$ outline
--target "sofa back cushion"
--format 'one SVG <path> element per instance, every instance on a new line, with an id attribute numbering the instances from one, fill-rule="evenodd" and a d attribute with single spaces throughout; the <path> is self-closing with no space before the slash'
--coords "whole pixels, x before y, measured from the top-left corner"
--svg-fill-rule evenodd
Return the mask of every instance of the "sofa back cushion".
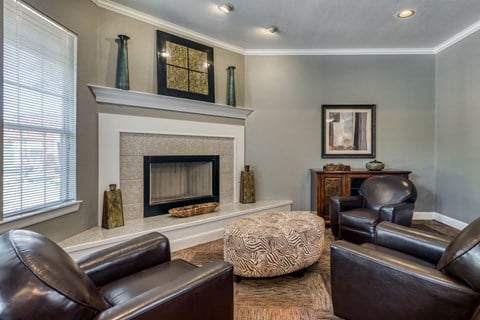
<path id="1" fill-rule="evenodd" d="M 366 208 L 375 210 L 379 210 L 383 206 L 391 204 L 396 204 L 404 202 L 408 202 L 415 203 L 417 196 L 416 186 L 408 179 L 398 176 L 388 175 L 372 176 L 365 180 L 360 187 L 359 193 L 364 197 Z"/>
<path id="2" fill-rule="evenodd" d="M 99 312 L 106 309 L 108 305 L 90 279 L 82 272 L 69 255 L 55 243 L 47 238 L 35 232 L 24 230 L 13 230 L 0 236 L 0 289 L 0 319 L 91 319 Z"/>
<path id="3" fill-rule="evenodd" d="M 468 284 L 473 289 L 478 292 L 480 292 L 480 218 L 478 218 L 470 224 L 458 234 L 448 246 L 437 264 L 437 268 L 462 280 Z"/>

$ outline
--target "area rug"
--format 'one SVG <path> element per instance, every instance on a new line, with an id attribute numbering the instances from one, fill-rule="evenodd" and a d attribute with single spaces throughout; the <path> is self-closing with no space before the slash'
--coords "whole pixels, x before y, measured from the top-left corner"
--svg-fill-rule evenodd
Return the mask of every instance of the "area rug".
<path id="1" fill-rule="evenodd" d="M 319 261 L 307 268 L 303 276 L 286 275 L 272 278 L 260 279 L 243 279 L 234 285 L 235 320 L 326 320 L 341 319 L 333 315 L 333 311 L 330 293 L 330 245 L 333 240 L 332 232 L 328 228 L 325 233 L 325 246 Z M 202 265 L 209 261 L 223 259 L 223 240 L 218 240 L 172 253 L 172 258 L 181 258 L 198 265 Z M 434 221 L 414 221 L 414 227 L 453 236 L 459 231 Z"/>
<path id="2" fill-rule="evenodd" d="M 292 320 L 299 319 L 303 320 L 340 319 L 333 315 L 330 293 L 330 264 L 329 260 L 330 244 L 333 239 L 331 232 L 327 229 L 324 250 L 318 262 L 307 268 L 302 276 L 286 275 L 277 277 L 261 279 L 243 279 L 238 283 L 234 283 L 234 300 L 235 308 L 234 312 L 236 320 Z M 223 240 L 218 240 L 172 253 L 172 258 L 181 258 L 198 265 L 202 265 L 209 261 L 223 259 Z"/>

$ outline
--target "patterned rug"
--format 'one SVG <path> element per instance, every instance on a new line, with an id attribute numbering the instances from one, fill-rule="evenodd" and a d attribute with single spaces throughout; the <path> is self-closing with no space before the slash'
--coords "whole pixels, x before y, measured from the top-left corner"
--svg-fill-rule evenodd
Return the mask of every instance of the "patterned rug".
<path id="1" fill-rule="evenodd" d="M 304 320 L 341 319 L 333 315 L 332 304 L 330 296 L 330 244 L 334 240 L 329 228 L 325 233 L 325 244 L 323 252 L 318 262 L 307 268 L 303 276 L 286 275 L 272 278 L 260 279 L 243 279 L 234 285 L 235 320 Z M 223 240 L 218 240 L 172 253 L 172 258 L 181 258 L 201 266 L 206 262 L 218 259 L 223 259 Z M 414 227 L 453 236 L 459 231 L 434 221 L 415 221 Z"/>

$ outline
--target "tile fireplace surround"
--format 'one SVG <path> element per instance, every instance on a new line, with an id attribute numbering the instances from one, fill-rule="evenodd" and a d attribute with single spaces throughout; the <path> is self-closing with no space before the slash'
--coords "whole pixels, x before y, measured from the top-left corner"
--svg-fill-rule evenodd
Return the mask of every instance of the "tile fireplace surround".
<path id="1" fill-rule="evenodd" d="M 143 156 L 184 155 L 220 155 L 220 203 L 225 204 L 234 202 L 234 163 L 233 159 L 234 153 L 234 139 L 230 137 L 217 137 L 189 136 L 154 134 L 132 133 L 121 132 L 120 135 L 120 184 L 122 192 L 124 214 L 125 220 L 129 220 L 143 218 L 144 195 Z"/>
<path id="2" fill-rule="evenodd" d="M 222 237 L 225 224 L 239 217 L 260 212 L 291 210 L 292 200 L 260 201 L 253 204 L 238 204 L 239 193 L 240 173 L 244 166 L 245 128 L 243 124 L 227 124 L 196 121 L 193 115 L 191 120 L 183 120 L 104 113 L 99 113 L 98 118 L 99 137 L 98 226 L 64 240 L 59 243 L 74 258 L 115 244 L 152 231 L 162 232 L 170 239 L 172 250 L 177 250 Z M 220 155 L 220 205 L 214 213 L 186 218 L 176 218 L 169 215 L 165 215 L 143 218 L 143 155 L 211 155 Z M 245 118 L 251 110 L 220 105 L 200 103 L 156 95 L 96 86 L 89 86 L 98 103 L 122 104 L 134 107 L 146 107 L 180 112 L 199 113 L 205 108 L 210 115 Z M 101 223 L 103 202 L 103 193 L 114 182 L 122 191 L 124 210 L 125 226 L 112 229 L 104 229 L 100 227 Z M 190 111 L 182 111 L 186 104 Z M 216 115 L 218 109 L 223 115 Z"/>
<path id="3" fill-rule="evenodd" d="M 199 155 L 216 154 L 220 155 L 221 174 L 220 179 L 220 203 L 227 203 L 238 202 L 239 186 L 239 176 L 244 164 L 244 125 L 238 125 L 210 123 L 160 118 L 142 117 L 100 113 L 99 118 L 99 168 L 98 223 L 101 224 L 101 211 L 103 203 L 103 193 L 111 183 L 116 183 L 122 191 L 126 221 L 143 217 L 143 155 Z"/>

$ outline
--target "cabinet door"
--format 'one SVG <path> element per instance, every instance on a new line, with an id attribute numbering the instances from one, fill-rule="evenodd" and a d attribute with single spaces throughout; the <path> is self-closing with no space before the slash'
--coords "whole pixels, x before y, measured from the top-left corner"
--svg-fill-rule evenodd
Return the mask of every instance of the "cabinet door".
<path id="1" fill-rule="evenodd" d="M 319 204 L 321 208 L 319 215 L 324 219 L 326 223 L 330 223 L 330 216 L 329 207 L 330 197 L 335 196 L 340 196 L 342 195 L 344 180 L 343 176 L 324 176 L 321 178 L 320 187 L 321 195 L 319 198 L 321 202 Z"/>

